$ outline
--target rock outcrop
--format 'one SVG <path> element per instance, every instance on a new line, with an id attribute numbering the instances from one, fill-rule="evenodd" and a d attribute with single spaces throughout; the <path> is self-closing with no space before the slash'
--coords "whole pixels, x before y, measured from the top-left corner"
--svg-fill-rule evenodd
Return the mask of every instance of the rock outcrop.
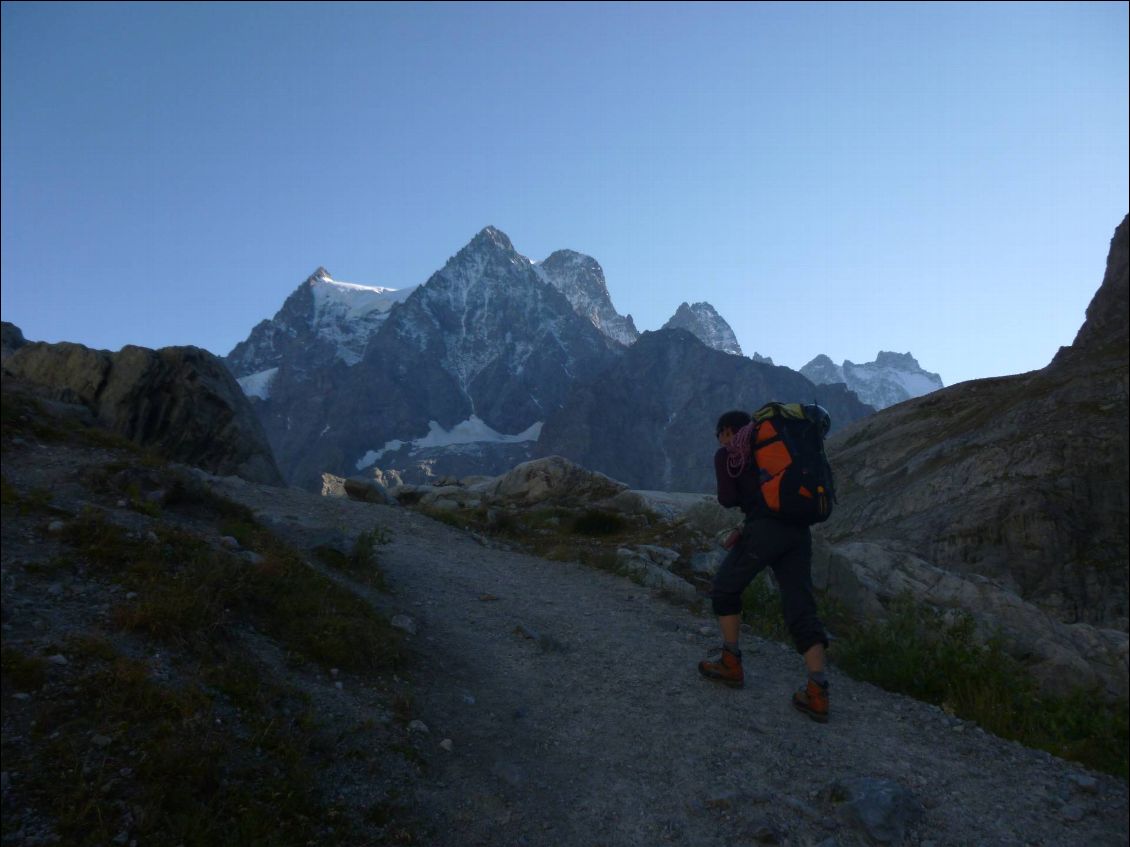
<path id="1" fill-rule="evenodd" d="M 154 448 L 169 458 L 222 475 L 235 474 L 255 482 L 283 484 L 261 426 L 247 398 L 217 356 L 196 347 L 172 347 L 155 350 L 130 345 L 115 354 L 71 343 L 24 343 L 3 361 L 4 383 L 18 384 L 47 399 L 85 407 L 98 424 L 139 444 Z"/>
<path id="2" fill-rule="evenodd" d="M 1125 219 L 1114 234 L 1105 277 L 1075 342 L 1044 369 L 1028 374 L 963 383 L 892 407 L 849 427 L 829 440 L 829 452 L 837 477 L 839 506 L 823 532 L 832 545 L 868 543 L 896 558 L 907 556 L 974 583 L 984 579 L 1062 625 L 1075 628 L 1069 638 L 1048 625 L 1044 646 L 1013 638 L 1015 651 L 1045 665 L 1047 681 L 1061 687 L 1092 682 L 1098 674 L 1112 693 L 1126 694 L 1127 579 L 1130 554 L 1127 331 L 1126 327 L 1128 223 Z M 963 589 L 936 600 L 972 611 L 986 629 L 1011 626 L 1011 618 L 1000 613 L 1003 600 Z M 861 574 L 867 557 L 846 557 Z M 1098 655 L 1088 655 L 1090 643 L 1110 645 Z M 930 593 L 914 589 L 914 578 L 906 576 L 907 587 L 920 596 Z M 1079 626 L 1095 630 L 1083 638 Z M 1033 614 L 1032 630 L 1042 626 Z M 1090 670 L 1077 673 L 1080 661 Z"/>
<path id="3" fill-rule="evenodd" d="M 11 354 L 27 343 L 21 330 L 15 325 L 9 322 L 5 321 L 0 328 L 0 361 L 6 361 Z"/>

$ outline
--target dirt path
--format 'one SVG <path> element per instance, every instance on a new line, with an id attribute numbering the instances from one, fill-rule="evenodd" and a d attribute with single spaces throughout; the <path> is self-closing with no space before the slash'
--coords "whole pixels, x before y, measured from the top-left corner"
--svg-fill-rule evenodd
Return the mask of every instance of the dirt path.
<path id="1" fill-rule="evenodd" d="M 599 845 L 868 844 L 885 837 L 879 823 L 861 821 L 882 805 L 847 803 L 832 785 L 867 777 L 900 786 L 923 813 L 906 831 L 905 843 L 928 845 L 1122 845 L 1128 843 L 1126 783 L 988 735 L 927 705 L 854 681 L 831 669 L 833 721 L 822 727 L 789 708 L 789 695 L 802 679 L 800 660 L 790 649 L 745 635 L 746 688 L 736 692 L 699 679 L 694 665 L 717 640 L 711 619 L 668 604 L 628 581 L 591 569 L 483 547 L 466 535 L 412 512 L 225 480 L 215 480 L 221 492 L 248 505 L 286 534 L 312 537 L 332 526 L 356 533 L 378 526 L 391 531 L 392 542 L 381 549 L 381 562 L 394 592 L 388 612 L 410 615 L 417 627 L 413 648 L 414 716 L 428 727 L 420 736 L 427 766 L 415 798 L 437 845 L 548 845 L 580 847 Z M 887 815 L 888 835 L 908 819 Z"/>

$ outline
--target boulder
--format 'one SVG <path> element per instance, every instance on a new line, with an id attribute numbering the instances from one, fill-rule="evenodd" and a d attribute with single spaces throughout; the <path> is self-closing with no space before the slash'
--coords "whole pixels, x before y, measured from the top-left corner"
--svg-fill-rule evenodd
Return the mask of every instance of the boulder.
<path id="1" fill-rule="evenodd" d="M 71 343 L 48 344 L 38 342 L 21 345 L 3 361 L 4 377 L 25 385 L 50 400 L 83 405 L 91 411 L 98 424 L 144 446 L 151 447 L 172 460 L 199 467 L 217 475 L 237 475 L 251 481 L 281 486 L 282 480 L 261 427 L 249 403 L 234 378 L 214 355 L 196 347 L 169 347 L 157 351 L 129 345 L 116 354 Z"/>
<path id="2" fill-rule="evenodd" d="M 664 589 L 687 600 L 693 600 L 699 598 L 695 588 L 685 580 L 669 571 L 664 565 L 657 564 L 649 551 L 638 548 L 619 548 L 617 552 L 617 565 L 621 570 L 634 578 L 645 587 Z"/>
<path id="3" fill-rule="evenodd" d="M 345 479 L 328 473 L 322 474 L 322 485 L 321 492 L 322 496 L 335 497 L 348 497 L 347 493 L 345 489 Z"/>
<path id="4" fill-rule="evenodd" d="M 343 481 L 342 487 L 346 496 L 354 500 L 385 505 L 398 505 L 398 501 L 393 498 L 382 484 L 371 478 L 359 477 L 350 477 Z"/>
<path id="5" fill-rule="evenodd" d="M 590 503 L 607 499 L 627 490 L 627 486 L 599 473 L 588 470 L 560 456 L 551 456 L 521 464 L 499 477 L 487 482 L 472 486 L 471 490 L 479 491 L 490 496 L 526 505 L 553 502 L 573 502 Z"/>

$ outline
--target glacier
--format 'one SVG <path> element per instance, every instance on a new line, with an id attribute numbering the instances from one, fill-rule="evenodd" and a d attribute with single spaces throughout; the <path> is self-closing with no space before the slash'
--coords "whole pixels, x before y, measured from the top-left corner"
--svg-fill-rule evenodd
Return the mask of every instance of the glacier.
<path id="1" fill-rule="evenodd" d="M 406 442 L 399 439 L 390 440 L 379 450 L 369 450 L 357 462 L 355 466 L 358 471 L 371 466 L 387 453 L 396 451 L 406 446 L 414 448 L 445 447 L 459 445 L 482 443 L 502 444 L 509 443 L 536 442 L 539 438 L 544 421 L 536 422 L 522 432 L 515 435 L 508 435 L 497 432 L 476 415 L 471 415 L 468 419 L 457 424 L 450 430 L 444 429 L 437 421 L 431 420 L 428 425 L 429 429 L 426 435 Z"/>

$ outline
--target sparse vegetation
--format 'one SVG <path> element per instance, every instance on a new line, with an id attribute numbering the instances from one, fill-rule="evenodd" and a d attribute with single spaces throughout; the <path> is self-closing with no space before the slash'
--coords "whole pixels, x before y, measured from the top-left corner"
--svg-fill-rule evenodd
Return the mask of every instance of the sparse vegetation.
<path id="1" fill-rule="evenodd" d="M 30 440 L 45 443 L 63 443 L 141 453 L 141 449 L 127 438 L 95 424 L 91 415 L 76 405 L 72 414 L 61 414 L 49 412 L 38 398 L 22 392 L 5 390 L 0 398 L 0 421 L 3 435 L 0 439 L 0 449 L 6 451 L 23 441 Z"/>
<path id="2" fill-rule="evenodd" d="M 764 638 L 784 642 L 789 641 L 789 634 L 782 617 L 780 594 L 770 582 L 769 572 L 762 572 L 747 586 L 742 596 L 742 622 L 750 627 L 754 633 Z"/>
<path id="3" fill-rule="evenodd" d="M 233 845 L 252 843 L 303 844 L 318 837 L 325 814 L 316 801 L 305 759 L 308 736 L 301 711 L 280 708 L 287 695 L 262 684 L 244 689 L 246 695 L 231 705 L 198 680 L 171 684 L 157 680 L 148 662 L 110 653 L 105 645 L 88 664 L 88 669 L 68 681 L 69 697 L 42 700 L 35 712 L 34 737 L 38 739 L 34 763 L 22 760 L 22 752 L 5 743 L 5 766 L 18 767 L 27 779 L 20 785 L 23 800 L 53 814 L 57 831 L 65 843 L 83 846 L 112 843 L 123 832 L 148 844 Z"/>
<path id="4" fill-rule="evenodd" d="M 974 622 L 969 615 L 950 618 L 903 595 L 891 603 L 886 620 L 856 624 L 840 619 L 836 628 L 842 635 L 830 653 L 832 660 L 853 677 L 942 707 L 948 713 L 974 722 L 993 733 L 1127 779 L 1130 755 L 1127 701 L 1111 704 L 1095 694 L 1081 691 L 1063 699 L 1042 695 L 1034 678 L 994 640 L 982 645 L 975 637 Z"/>
<path id="5" fill-rule="evenodd" d="M 21 705 L 26 731 L 3 739 L 4 770 L 18 772 L 19 826 L 33 819 L 68 845 L 103 845 L 125 838 L 152 845 L 361 844 L 380 825 L 390 843 L 413 843 L 404 808 L 389 803 L 379 822 L 351 820 L 319 793 L 314 777 L 328 760 L 332 741 L 302 693 L 277 679 L 247 647 L 248 637 L 267 637 L 292 667 L 361 674 L 369 678 L 401 665 L 399 634 L 363 600 L 308 565 L 299 552 L 277 539 L 245 508 L 161 464 L 146 467 L 142 455 L 135 454 L 84 479 L 104 493 L 119 496 L 151 520 L 139 530 L 119 526 L 108 512 L 91 506 L 50 531 L 66 551 L 26 567 L 27 573 L 82 575 L 114 586 L 108 631 L 74 631 L 42 655 L 3 645 L 4 691 L 33 693 Z M 387 538 L 377 531 L 363 535 L 345 561 L 380 584 L 376 547 Z M 34 492 L 22 495 L 5 480 L 5 507 L 35 516 L 49 502 Z M 138 508 L 150 490 L 163 490 L 162 508 Z M 59 666 L 46 659 L 54 652 L 65 652 L 70 661 Z M 236 538 L 241 548 L 232 550 L 218 541 L 223 534 Z M 5 814 L 4 838 L 14 834 L 17 821 Z"/>

